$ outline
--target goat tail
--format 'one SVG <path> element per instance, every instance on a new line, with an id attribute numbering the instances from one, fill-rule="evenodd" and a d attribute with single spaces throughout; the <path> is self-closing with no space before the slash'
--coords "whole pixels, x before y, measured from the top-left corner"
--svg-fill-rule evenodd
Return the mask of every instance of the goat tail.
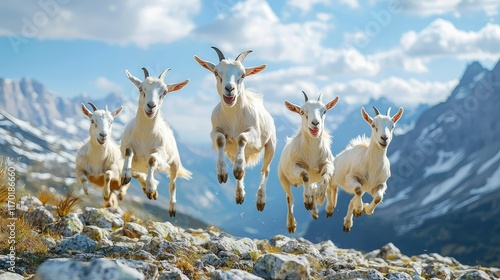
<path id="1" fill-rule="evenodd" d="M 192 178 L 192 174 L 189 170 L 185 169 L 182 165 L 178 170 L 177 176 L 181 178 L 183 178 L 187 180 L 193 179 Z"/>

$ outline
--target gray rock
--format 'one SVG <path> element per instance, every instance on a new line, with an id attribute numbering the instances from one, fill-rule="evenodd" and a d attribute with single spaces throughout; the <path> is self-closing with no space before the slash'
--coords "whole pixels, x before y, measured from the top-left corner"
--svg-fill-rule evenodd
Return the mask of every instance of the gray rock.
<path id="1" fill-rule="evenodd" d="M 484 271 L 480 270 L 468 270 L 465 272 L 456 279 L 458 280 L 487 280 L 491 279 Z"/>
<path id="2" fill-rule="evenodd" d="M 399 249 L 392 243 L 388 243 L 381 248 L 379 253 L 379 257 L 385 260 L 393 260 L 401 257 L 401 253 Z"/>
<path id="3" fill-rule="evenodd" d="M 180 269 L 176 267 L 165 261 L 161 261 L 160 263 L 162 267 L 162 272 L 159 276 L 158 280 L 189 280 L 189 278 L 185 275 L 184 275 Z"/>
<path id="4" fill-rule="evenodd" d="M 383 280 L 385 279 L 383 275 L 378 271 L 374 269 L 360 269 L 358 270 L 352 270 L 348 271 L 344 270 L 338 272 L 332 276 L 327 278 L 327 279 L 332 280 L 343 280 L 362 279 L 379 280 Z"/>
<path id="5" fill-rule="evenodd" d="M 114 228 L 123 226 L 123 221 L 121 217 L 117 214 L 115 214 L 104 208 L 100 208 L 98 209 L 90 207 L 86 207 L 84 212 L 82 214 L 82 218 L 86 226 L 87 225 L 91 225 L 96 226 L 100 228 Z"/>
<path id="6" fill-rule="evenodd" d="M 83 234 L 96 241 L 100 241 L 107 238 L 109 236 L 109 232 L 96 226 L 91 225 L 89 226 L 85 226 L 83 229 Z"/>
<path id="7" fill-rule="evenodd" d="M 52 231 L 63 236 L 64 237 L 69 237 L 82 232 L 83 228 L 83 224 L 76 213 L 70 213 L 55 223 L 48 227 L 52 230 Z"/>
<path id="8" fill-rule="evenodd" d="M 398 272 L 396 273 L 390 273 L 386 275 L 386 278 L 389 280 L 412 280 L 413 278 L 408 274 L 404 272 Z"/>
<path id="9" fill-rule="evenodd" d="M 303 256 L 296 256 L 280 254 L 270 253 L 272 254 L 265 254 L 259 257 L 256 262 L 254 266 L 253 273 L 257 276 L 267 279 L 309 279 L 310 275 L 310 265 L 307 259 Z"/>
<path id="10" fill-rule="evenodd" d="M 24 277 L 19 274 L 10 272 L 2 272 L 4 273 L 0 273 L 0 280 L 24 280 Z"/>
<path id="11" fill-rule="evenodd" d="M 88 253 L 94 252 L 97 248 L 96 242 L 85 235 L 81 234 L 78 234 L 72 237 L 63 239 L 54 249 L 56 252 L 65 253 L 69 251 L 78 251 Z"/>
<path id="12" fill-rule="evenodd" d="M 313 246 L 318 250 L 322 257 L 327 258 L 337 258 L 337 255 L 336 250 L 338 249 L 331 240 L 326 240 L 328 241 L 324 241 Z"/>
<path id="13" fill-rule="evenodd" d="M 441 263 L 436 263 L 434 264 L 425 266 L 424 268 L 424 272 L 423 272 L 427 277 L 431 277 L 436 278 L 443 280 L 450 280 L 452 275 L 451 270 L 448 266 Z"/>
<path id="14" fill-rule="evenodd" d="M 133 222 L 128 222 L 127 224 L 126 222 L 123 228 L 123 232 L 127 237 L 134 238 L 139 238 L 144 235 L 148 234 L 148 230 L 143 226 Z"/>
<path id="15" fill-rule="evenodd" d="M 54 222 L 56 220 L 55 219 L 51 212 L 47 210 L 42 206 L 39 206 L 25 214 L 25 220 L 34 226 L 37 226 L 44 227 Z"/>
<path id="16" fill-rule="evenodd" d="M 248 238 L 240 238 L 238 239 L 234 237 L 230 236 L 226 234 L 222 234 L 218 237 L 208 241 L 205 245 L 205 248 L 211 251 L 217 255 L 220 251 L 230 251 L 235 252 L 240 255 L 248 254 L 251 252 L 258 252 L 257 246 L 255 242 Z"/>
<path id="17" fill-rule="evenodd" d="M 173 225 L 169 222 L 165 222 L 161 223 L 161 222 L 148 221 L 147 224 L 147 228 L 150 234 L 154 236 L 160 237 L 169 241 L 178 241 L 183 240 L 185 239 L 182 233 L 180 228 Z"/>
<path id="18" fill-rule="evenodd" d="M 242 270 L 235 269 L 231 269 L 229 270 L 215 270 L 212 274 L 211 276 L 211 280 L 255 280 L 264 279 L 262 278 Z"/>
<path id="19" fill-rule="evenodd" d="M 24 196 L 20 198 L 19 203 L 19 204 L 23 206 L 27 206 L 29 208 L 34 208 L 39 206 L 43 206 L 43 203 L 35 196 L 31 196 Z"/>
<path id="20" fill-rule="evenodd" d="M 218 256 L 211 252 L 208 252 L 210 253 L 204 255 L 202 261 L 204 265 L 210 265 L 216 267 L 220 266 L 222 263 L 222 261 Z"/>
<path id="21" fill-rule="evenodd" d="M 115 280 L 140 280 L 145 279 L 145 275 L 135 269 L 128 266 L 123 262 L 100 258 L 98 259 L 93 259 L 90 263 L 84 262 L 74 261 L 70 259 L 51 259 L 44 262 L 38 267 L 35 278 L 37 280 L 46 280 L 61 279 L 61 275 L 67 280 L 93 280 L 98 279 Z"/>
<path id="22" fill-rule="evenodd" d="M 158 276 L 158 268 L 156 265 L 146 261 L 138 260 L 122 260 L 118 259 L 120 260 L 115 260 L 116 263 L 123 266 L 132 268 L 138 271 L 145 276 L 145 279 L 156 279 Z"/>

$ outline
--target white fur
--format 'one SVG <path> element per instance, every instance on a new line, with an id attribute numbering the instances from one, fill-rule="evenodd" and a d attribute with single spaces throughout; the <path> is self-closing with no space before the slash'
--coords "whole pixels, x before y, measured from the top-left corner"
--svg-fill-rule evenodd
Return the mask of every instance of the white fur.
<path id="1" fill-rule="evenodd" d="M 93 113 L 82 104 L 82 112 L 92 121 L 89 128 L 90 140 L 80 148 L 77 154 L 75 171 L 78 182 L 83 185 L 84 193 L 88 194 L 89 181 L 98 187 L 102 187 L 102 191 L 104 206 L 109 206 L 114 208 L 118 207 L 116 198 L 112 192 L 119 187 L 119 192 L 118 199 L 123 199 L 130 184 L 121 185 L 120 174 L 123 161 L 119 147 L 111 136 L 112 124 L 114 119 L 121 111 L 123 107 L 111 112 L 107 110 L 107 106 L 105 110 L 95 110 Z"/>
<path id="2" fill-rule="evenodd" d="M 175 207 L 176 203 L 176 178 L 179 177 L 187 179 L 191 179 L 191 173 L 183 167 L 180 158 L 175 139 L 172 130 L 163 118 L 160 110 L 164 99 L 167 93 L 179 90 L 187 84 L 189 80 L 174 84 L 165 84 L 164 81 L 165 76 L 169 69 L 162 72 L 158 78 L 149 76 L 146 69 L 142 68 L 145 72 L 144 82 L 132 75 L 126 70 L 127 77 L 138 87 L 140 96 L 139 96 L 137 113 L 135 118 L 125 127 L 121 143 L 121 150 L 125 157 L 122 174 L 122 181 L 127 182 L 131 180 L 132 171 L 147 173 L 146 182 L 143 190 L 149 199 L 158 199 L 158 194 L 157 187 L 159 182 L 154 177 L 154 171 L 165 172 L 170 178 L 169 190 L 170 194 L 169 211 L 170 216 L 175 216 L 176 211 Z"/>
<path id="3" fill-rule="evenodd" d="M 292 138 L 288 139 L 281 156 L 278 167 L 278 174 L 280 182 L 286 194 L 288 207 L 287 222 L 287 228 L 290 233 L 296 232 L 296 221 L 293 214 L 293 205 L 294 201 L 290 186 L 294 186 L 303 185 L 304 189 L 303 196 L 305 206 L 307 210 L 313 210 L 312 215 L 314 219 L 318 218 L 318 212 L 316 200 L 321 204 L 323 203 L 325 191 L 334 172 L 333 160 L 333 156 L 330 149 L 331 141 L 331 137 L 328 131 L 324 127 L 325 116 L 327 111 L 334 107 L 338 101 L 338 97 L 325 105 L 320 99 L 316 100 L 307 100 L 306 96 L 306 102 L 301 106 L 295 105 L 285 100 L 285 104 L 290 111 L 300 114 L 302 118 L 302 125 L 296 135 Z M 320 183 L 319 189 L 316 189 L 316 183 Z"/>
<path id="4" fill-rule="evenodd" d="M 390 167 L 390 162 L 386 155 L 388 146 L 392 140 L 393 130 L 396 123 L 401 117 L 403 113 L 403 108 L 400 108 L 398 112 L 392 117 L 390 117 L 390 109 L 386 115 L 378 114 L 372 119 L 366 112 L 362 107 L 361 112 L 364 119 L 372 128 L 372 134 L 370 140 L 363 135 L 351 140 L 347 148 L 336 156 L 334 160 L 335 172 L 328 188 L 326 212 L 328 218 L 332 215 L 337 202 L 338 185 L 345 191 L 354 195 L 349 204 L 348 210 L 344 220 L 343 228 L 345 232 L 349 232 L 353 223 L 353 214 L 358 217 L 363 213 L 369 215 L 373 214 L 375 208 L 382 200 L 387 186 L 386 181 L 391 176 Z M 362 195 L 367 191 L 373 198 L 370 204 L 362 202 Z"/>
<path id="5" fill-rule="evenodd" d="M 235 61 L 222 58 L 217 66 L 211 62 L 203 60 L 195 56 L 195 60 L 203 67 L 214 73 L 216 80 L 216 87 L 221 99 L 220 103 L 215 107 L 211 117 L 212 125 L 211 137 L 214 148 L 218 150 L 218 159 L 216 167 L 219 183 L 225 183 L 228 177 L 226 164 L 224 157 L 225 153 L 233 164 L 233 174 L 236 180 L 236 203 L 240 204 L 244 202 L 245 191 L 243 182 L 246 166 L 252 167 L 257 164 L 264 149 L 264 160 L 261 172 L 261 179 L 257 195 L 257 208 L 260 212 L 264 209 L 266 201 L 266 185 L 269 174 L 269 166 L 273 158 L 276 144 L 276 135 L 274 121 L 263 105 L 262 96 L 245 89 L 243 82 L 244 77 L 258 73 L 266 68 L 266 65 L 246 68 L 241 64 L 248 51 L 239 55 Z"/>

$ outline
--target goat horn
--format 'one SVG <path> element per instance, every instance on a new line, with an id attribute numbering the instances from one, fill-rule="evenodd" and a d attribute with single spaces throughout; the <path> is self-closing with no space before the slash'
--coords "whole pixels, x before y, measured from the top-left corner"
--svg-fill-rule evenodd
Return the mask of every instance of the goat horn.
<path id="1" fill-rule="evenodd" d="M 322 97 L 322 93 L 320 93 L 318 99 L 318 101 L 321 101 Z"/>
<path id="2" fill-rule="evenodd" d="M 216 47 L 211 47 L 216 51 L 217 55 L 218 53 L 219 61 L 223 61 L 221 60 L 226 59 L 223 53 Z"/>
<path id="3" fill-rule="evenodd" d="M 252 50 L 249 50 L 245 51 L 241 53 L 236 57 L 236 61 L 238 61 L 242 63 L 244 59 L 245 59 L 248 54 L 252 52 Z"/>
<path id="4" fill-rule="evenodd" d="M 392 107 L 389 107 L 387 112 L 387 116 L 390 116 L 391 108 Z"/>
<path id="5" fill-rule="evenodd" d="M 373 108 L 375 112 L 376 115 L 379 115 L 380 113 L 378 109 L 374 106 L 373 107 Z"/>
<path id="6" fill-rule="evenodd" d="M 145 78 L 149 77 L 150 75 L 148 71 L 144 66 L 142 69 L 144 72 Z"/>
<path id="7" fill-rule="evenodd" d="M 93 103 L 89 102 L 87 103 L 92 107 L 93 111 L 99 110 L 98 109 Z"/>
<path id="8" fill-rule="evenodd" d="M 306 93 L 303 91 L 302 92 L 304 96 L 305 100 L 306 103 L 308 101 L 308 97 Z"/>

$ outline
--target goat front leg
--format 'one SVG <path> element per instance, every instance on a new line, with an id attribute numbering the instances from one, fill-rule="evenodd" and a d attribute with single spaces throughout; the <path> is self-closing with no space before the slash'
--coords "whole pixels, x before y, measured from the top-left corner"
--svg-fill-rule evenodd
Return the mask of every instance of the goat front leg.
<path id="1" fill-rule="evenodd" d="M 104 179 L 104 185 L 102 189 L 102 194 L 104 202 L 105 201 L 109 201 L 111 193 L 111 191 L 110 187 L 111 181 L 115 175 L 115 174 L 112 170 L 108 170 L 105 172 Z M 118 175 L 117 173 L 116 176 Z"/>
<path id="2" fill-rule="evenodd" d="M 320 171 L 320 173 L 322 177 L 322 180 L 317 191 L 316 198 L 316 202 L 318 205 L 322 205 L 324 203 L 325 195 L 327 189 L 329 185 L 329 183 L 333 175 L 334 170 L 334 166 L 332 162 L 328 160 L 321 166 Z"/>
<path id="3" fill-rule="evenodd" d="M 371 194 L 373 198 L 370 204 L 366 203 L 365 202 L 363 212 L 367 215 L 372 215 L 377 205 L 381 202 L 382 202 L 384 194 L 387 188 L 387 185 L 388 184 L 384 183 L 379 185 L 371 191 Z"/>
<path id="4" fill-rule="evenodd" d="M 77 179 L 79 182 L 83 187 L 83 192 L 84 190 L 85 195 L 88 195 L 88 188 L 89 184 L 88 181 L 87 172 L 84 170 L 79 170 L 75 173 L 77 174 Z"/>
<path id="5" fill-rule="evenodd" d="M 311 210 L 313 209 L 314 201 L 314 194 L 311 188 L 310 184 L 310 180 L 309 174 L 302 163 L 299 162 L 292 167 L 293 169 L 292 173 L 294 177 L 299 178 L 301 178 L 303 187 L 304 188 L 303 193 L 304 207 L 305 205 L 306 210 Z"/>
<path id="6" fill-rule="evenodd" d="M 244 178 L 243 176 L 240 180 L 236 180 L 236 188 L 235 192 L 236 202 L 238 204 L 243 204 L 245 197 L 245 191 L 244 182 Z"/>
<path id="7" fill-rule="evenodd" d="M 130 183 L 132 175 L 132 162 L 134 155 L 132 148 L 128 147 L 125 150 L 125 152 L 124 163 L 121 175 L 121 185 L 125 185 L 129 183 Z"/>
<path id="8" fill-rule="evenodd" d="M 134 171 L 131 172 L 132 177 L 138 180 L 143 190 L 144 193 L 146 189 L 146 180 L 147 178 L 145 173 Z"/>
<path id="9" fill-rule="evenodd" d="M 349 204 L 347 213 L 345 217 L 344 216 L 343 231 L 347 233 L 348 232 L 351 230 L 353 223 L 353 210 L 356 198 L 357 197 L 353 197 L 350 202 Z"/>
<path id="10" fill-rule="evenodd" d="M 348 174 L 346 180 L 346 191 L 355 195 L 353 199 L 352 211 L 354 215 L 354 216 L 359 217 L 363 212 L 363 207 L 362 196 L 363 194 L 362 187 L 364 180 L 360 177 L 352 174 Z"/>
<path id="11" fill-rule="evenodd" d="M 238 147 L 234 163 L 233 170 L 233 174 L 236 180 L 241 180 L 243 177 L 245 172 L 246 164 L 245 154 L 245 150 L 247 143 L 256 143 L 258 139 L 258 135 L 256 131 L 253 127 L 247 129 L 237 137 L 237 143 Z"/>
<path id="12" fill-rule="evenodd" d="M 224 134 L 218 129 L 215 129 L 212 133 L 212 138 L 214 143 L 216 144 L 218 153 L 218 157 L 216 167 L 217 175 L 219 184 L 220 183 L 226 183 L 228 178 L 227 167 L 224 156 L 225 154 L 226 138 Z"/>
<path id="13" fill-rule="evenodd" d="M 266 203 L 266 187 L 269 175 L 270 168 L 269 167 L 274 155 L 275 149 L 275 141 L 271 140 L 264 146 L 265 151 L 264 154 L 264 160 L 261 172 L 261 180 L 257 194 L 257 201 L 256 206 L 258 211 L 263 211 Z"/>
<path id="14" fill-rule="evenodd" d="M 319 217 L 319 213 L 317 205 L 316 200 L 313 200 L 313 205 L 311 210 L 312 210 L 311 214 L 313 218 L 313 219 L 317 219 Z M 319 188 L 320 187 L 316 184 L 312 184 L 311 187 L 314 194 L 316 197 Z"/>
<path id="15" fill-rule="evenodd" d="M 157 188 L 159 181 L 157 181 L 154 177 L 154 172 L 158 165 L 158 153 L 154 153 L 150 155 L 148 162 L 148 171 L 146 179 L 146 185 L 145 192 L 146 196 L 150 199 L 155 199 L 155 201 L 158 197 L 158 193 Z"/>

